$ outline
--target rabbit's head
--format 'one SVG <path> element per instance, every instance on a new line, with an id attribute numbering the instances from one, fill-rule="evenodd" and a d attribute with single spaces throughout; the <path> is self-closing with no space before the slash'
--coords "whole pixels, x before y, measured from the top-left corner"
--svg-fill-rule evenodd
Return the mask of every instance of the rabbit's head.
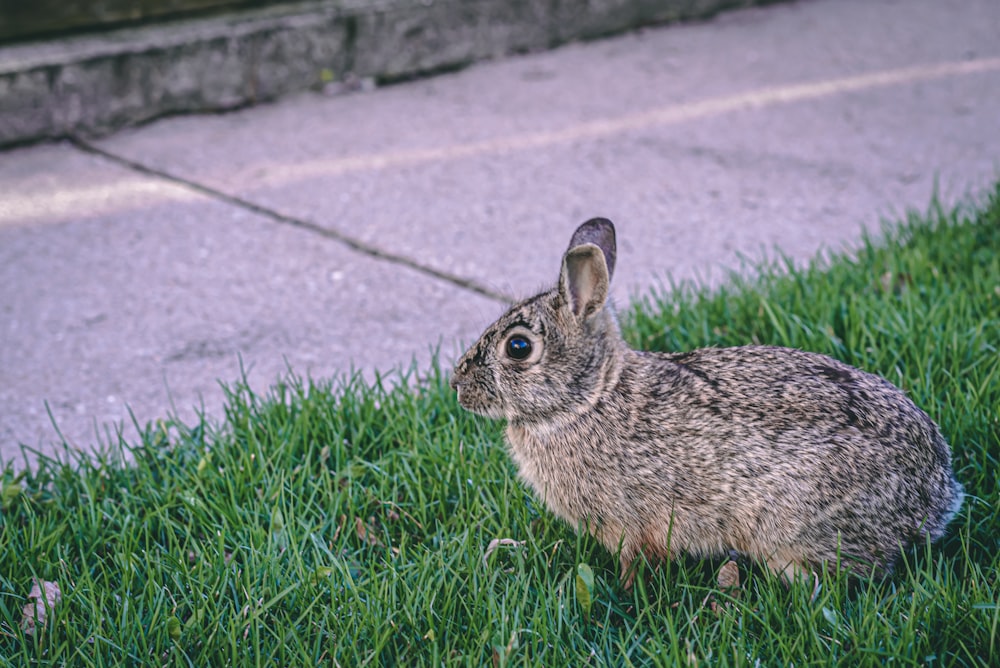
<path id="1" fill-rule="evenodd" d="M 461 405 L 468 410 L 493 418 L 506 418 L 512 422 L 537 423 L 552 419 L 565 412 L 575 412 L 598 401 L 609 384 L 615 382 L 624 348 L 608 293 L 616 257 L 614 225 L 606 219 L 596 218 L 586 222 L 577 229 L 563 258 L 558 285 L 552 289 L 516 304 L 486 330 L 457 363 L 451 381 Z"/>

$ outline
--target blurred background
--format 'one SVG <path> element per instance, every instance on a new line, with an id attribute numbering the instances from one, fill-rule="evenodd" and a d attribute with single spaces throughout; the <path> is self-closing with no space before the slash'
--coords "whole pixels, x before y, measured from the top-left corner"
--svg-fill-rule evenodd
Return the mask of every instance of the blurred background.
<path id="1" fill-rule="evenodd" d="M 0 459 L 16 459 L 21 443 L 48 452 L 63 439 L 80 450 L 172 413 L 190 421 L 199 410 L 218 416 L 224 384 L 245 376 L 262 389 L 288 371 L 322 377 L 428 367 L 437 348 L 444 368 L 514 299 L 553 283 L 561 254 L 575 225 L 598 214 L 615 220 L 620 241 L 614 296 L 621 305 L 663 281 L 691 279 L 715 285 L 744 262 L 782 253 L 800 264 L 825 249 L 850 249 L 866 231 L 939 200 L 946 205 L 970 201 L 997 178 L 1000 153 L 1000 6 L 995 0 L 805 0 L 794 2 L 699 0 L 408 0 L 281 2 L 214 0 L 68 2 L 0 0 Z"/>

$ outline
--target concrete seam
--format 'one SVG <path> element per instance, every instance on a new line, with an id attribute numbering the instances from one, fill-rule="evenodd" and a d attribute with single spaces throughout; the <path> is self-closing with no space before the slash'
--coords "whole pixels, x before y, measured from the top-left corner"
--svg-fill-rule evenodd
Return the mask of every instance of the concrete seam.
<path id="1" fill-rule="evenodd" d="M 404 255 L 388 251 L 335 230 L 295 216 L 288 215 L 238 196 L 232 195 L 212 187 L 144 164 L 98 147 L 76 136 L 72 136 L 67 139 L 74 147 L 86 153 L 99 156 L 135 172 L 188 188 L 212 199 L 243 209 L 270 219 L 275 222 L 307 231 L 337 242 L 356 252 L 393 264 L 400 265 L 509 306 L 515 301 L 513 297 L 481 284 L 477 281 L 420 263 Z"/>

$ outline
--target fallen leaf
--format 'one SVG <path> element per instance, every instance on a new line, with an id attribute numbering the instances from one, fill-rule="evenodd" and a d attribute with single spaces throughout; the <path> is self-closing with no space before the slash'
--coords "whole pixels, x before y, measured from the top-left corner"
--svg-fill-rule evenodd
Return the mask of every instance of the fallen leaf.
<path id="1" fill-rule="evenodd" d="M 738 565 L 733 559 L 724 564 L 720 569 L 717 576 L 717 583 L 720 590 L 724 593 L 734 597 L 738 596 L 741 584 Z M 731 604 L 727 601 L 720 604 L 716 602 L 714 594 L 709 593 L 702 603 L 702 607 L 706 607 L 717 616 L 729 609 Z"/>
<path id="2" fill-rule="evenodd" d="M 333 575 L 334 569 L 329 566 L 319 566 L 314 571 L 310 579 L 311 584 L 318 585 L 320 582 Z"/>
<path id="3" fill-rule="evenodd" d="M 371 525 L 374 521 L 374 517 L 369 517 L 369 524 L 365 524 L 360 517 L 356 517 L 355 522 L 355 529 L 359 540 L 375 547 L 384 547 L 377 533 L 376 529 Z"/>
<path id="4" fill-rule="evenodd" d="M 169 637 L 175 642 L 179 640 L 181 636 L 181 622 L 176 616 L 172 616 L 167 619 L 166 627 Z"/>
<path id="5" fill-rule="evenodd" d="M 347 523 L 347 519 L 346 515 L 341 514 L 338 519 L 337 525 L 332 538 L 330 541 L 330 548 L 332 549 L 333 545 L 339 537 L 341 532 L 346 524 Z"/>
<path id="6" fill-rule="evenodd" d="M 739 589 L 741 584 L 738 566 L 735 561 L 730 560 L 723 565 L 720 570 L 717 577 L 718 588 L 724 591 Z"/>
<path id="7" fill-rule="evenodd" d="M 895 273 L 891 272 L 886 272 L 879 277 L 879 283 L 883 292 L 891 292 L 898 294 L 913 284 L 912 276 L 908 273 L 904 272 Z"/>
<path id="8" fill-rule="evenodd" d="M 270 518 L 270 537 L 274 544 L 283 552 L 288 548 L 289 536 L 285 530 L 286 524 L 282 511 L 279 507 L 275 507 Z"/>
<path id="9" fill-rule="evenodd" d="M 388 519 L 395 521 L 404 518 L 411 522 L 422 531 L 424 530 L 423 524 L 416 519 L 413 515 L 407 512 L 395 503 L 391 501 L 378 501 L 381 504 L 390 508 L 387 514 Z"/>
<path id="10" fill-rule="evenodd" d="M 577 600 L 583 610 L 585 618 L 589 620 L 594 597 L 594 591 L 595 585 L 593 572 L 589 565 L 585 563 L 580 563 L 577 568 L 576 581 L 576 590 Z"/>
<path id="11" fill-rule="evenodd" d="M 836 611 L 827 607 L 823 607 L 821 612 L 828 623 L 833 627 L 838 627 L 839 619 Z"/>
<path id="12" fill-rule="evenodd" d="M 517 632 L 515 631 L 506 645 L 503 644 L 502 639 L 499 635 L 495 635 L 492 644 L 492 660 L 494 668 L 498 668 L 503 665 L 506 665 L 514 650 L 518 648 L 519 644 L 517 637 Z"/>
<path id="13" fill-rule="evenodd" d="M 270 528 L 271 534 L 278 534 L 282 532 L 285 526 L 283 514 L 280 508 L 275 508 L 271 516 Z"/>
<path id="14" fill-rule="evenodd" d="M 21 627 L 26 635 L 33 635 L 38 628 L 45 629 L 47 611 L 52 609 L 60 602 L 62 595 L 57 582 L 50 582 L 33 578 L 31 589 L 27 597 L 28 603 L 23 607 Z"/>
<path id="15" fill-rule="evenodd" d="M 210 452 L 208 452 L 200 459 L 196 467 L 196 473 L 199 478 L 204 477 L 208 471 L 211 464 L 212 457 Z"/>
<path id="16" fill-rule="evenodd" d="M 0 484 L 0 507 L 4 511 L 8 511 L 15 501 L 22 494 L 22 489 L 20 485 L 16 483 L 9 483 L 5 485 Z"/>

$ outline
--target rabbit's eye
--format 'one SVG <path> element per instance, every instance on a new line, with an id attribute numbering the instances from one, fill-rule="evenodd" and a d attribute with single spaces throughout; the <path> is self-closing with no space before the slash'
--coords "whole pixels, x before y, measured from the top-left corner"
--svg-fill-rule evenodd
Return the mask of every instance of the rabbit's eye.
<path id="1" fill-rule="evenodd" d="M 525 360 L 531 353 L 532 347 L 530 342 L 526 338 L 519 336 L 513 336 L 506 342 L 506 352 L 509 357 L 516 360 Z"/>

